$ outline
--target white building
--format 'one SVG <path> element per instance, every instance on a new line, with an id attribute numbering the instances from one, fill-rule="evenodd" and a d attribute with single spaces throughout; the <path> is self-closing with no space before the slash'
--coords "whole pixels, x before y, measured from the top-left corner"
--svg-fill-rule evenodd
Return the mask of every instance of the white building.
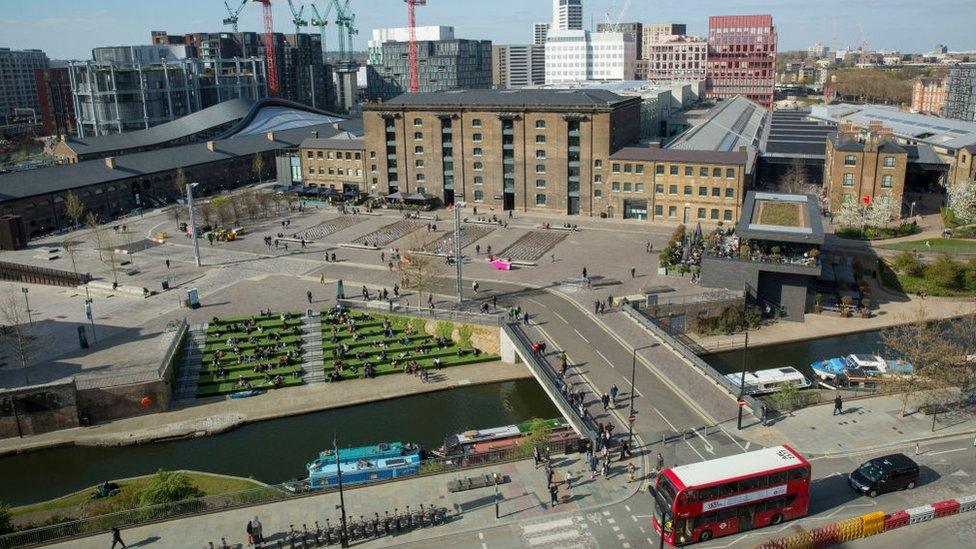
<path id="1" fill-rule="evenodd" d="M 382 44 L 388 42 L 409 42 L 409 27 L 399 28 L 372 29 L 372 39 L 367 42 L 368 64 L 382 64 Z M 431 41 L 450 40 L 455 39 L 453 26 L 424 26 L 415 28 L 415 40 L 420 41 Z"/>
<path id="2" fill-rule="evenodd" d="M 706 39 L 692 36 L 670 35 L 664 35 L 644 44 L 643 59 L 638 61 L 637 70 L 637 78 L 643 80 L 668 81 L 692 81 L 705 80 L 707 72 L 708 43 Z"/>
<path id="3" fill-rule="evenodd" d="M 547 84 L 593 80 L 631 80 L 635 78 L 636 46 L 633 35 L 614 32 L 592 32 L 580 30 L 550 30 L 545 48 L 545 80 Z"/>
<path id="4" fill-rule="evenodd" d="M 550 23 L 537 23 L 539 22 L 533 24 L 533 44 L 536 45 L 544 46 L 550 27 Z"/>
<path id="5" fill-rule="evenodd" d="M 552 25 L 551 30 L 583 30 L 583 11 L 582 0 L 553 0 Z"/>
<path id="6" fill-rule="evenodd" d="M 493 45 L 492 50 L 493 76 L 492 85 L 508 88 L 518 88 L 545 84 L 545 47 L 540 45 L 528 44 L 526 45 Z"/>
<path id="7" fill-rule="evenodd" d="M 829 47 L 824 45 L 817 41 L 814 45 L 808 47 L 807 51 L 808 57 L 815 59 L 820 59 L 828 56 L 829 52 Z"/>

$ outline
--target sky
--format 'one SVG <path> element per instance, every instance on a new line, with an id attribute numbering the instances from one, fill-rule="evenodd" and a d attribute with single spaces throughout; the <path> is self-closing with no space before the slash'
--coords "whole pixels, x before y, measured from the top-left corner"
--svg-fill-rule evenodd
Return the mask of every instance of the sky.
<path id="1" fill-rule="evenodd" d="M 976 50 L 976 37 L 971 28 L 976 16 L 976 0 L 751 0 L 584 0 L 585 27 L 605 21 L 608 10 L 615 21 L 626 3 L 630 5 L 621 19 L 625 21 L 686 23 L 690 34 L 706 34 L 708 15 L 771 13 L 779 34 L 780 50 L 803 49 L 818 41 L 829 46 L 835 34 L 840 49 L 860 43 L 862 27 L 869 48 L 910 52 L 929 52 L 938 44 L 946 44 L 951 51 Z M 174 34 L 228 30 L 221 22 L 227 13 L 222 0 L 0 0 L 0 46 L 15 49 L 39 48 L 45 51 L 51 59 L 88 59 L 93 46 L 148 44 L 150 30 L 164 30 Z M 489 39 L 498 44 L 531 43 L 533 22 L 551 19 L 551 0 L 428 0 L 428 5 L 417 8 L 418 25 L 454 25 L 457 38 Z M 403 0 L 350 0 L 360 32 L 355 41 L 355 48 L 363 51 L 371 29 L 406 25 L 406 7 Z M 240 17 L 240 30 L 262 30 L 261 6 L 249 0 Z M 294 32 L 287 0 L 273 0 L 275 27 L 279 32 Z M 334 25 L 329 25 L 327 43 L 336 44 Z M 327 4 L 326 0 L 314 1 L 321 11 Z M 313 0 L 293 0 L 296 6 Z M 232 6 L 241 0 L 227 0 Z"/>

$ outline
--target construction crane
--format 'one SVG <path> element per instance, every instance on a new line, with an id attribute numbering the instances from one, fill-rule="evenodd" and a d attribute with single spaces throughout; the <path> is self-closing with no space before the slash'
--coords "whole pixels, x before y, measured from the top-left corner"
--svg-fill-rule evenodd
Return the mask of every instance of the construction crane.
<path id="1" fill-rule="evenodd" d="M 409 89 L 410 94 L 419 92 L 418 64 L 418 52 L 416 40 L 416 26 L 415 7 L 419 5 L 423 6 L 427 4 L 427 0 L 403 0 L 407 3 L 408 9 L 408 19 L 409 39 L 408 48 L 409 78 L 410 82 Z"/>
<path id="2" fill-rule="evenodd" d="M 613 21 L 609 10 L 605 11 L 605 16 L 607 24 L 607 32 L 621 32 L 620 28 L 624 17 L 632 0 L 626 0 L 615 22 Z"/>
<path id="3" fill-rule="evenodd" d="M 265 48 L 265 52 L 267 72 L 267 79 L 270 96 L 277 96 L 279 91 L 278 77 L 276 63 L 276 58 L 271 0 L 251 0 L 255 2 L 262 4 L 263 8 L 264 31 L 263 38 Z"/>
<path id="4" fill-rule="evenodd" d="M 349 7 L 349 0 L 340 3 L 340 0 L 333 0 L 333 5 L 336 12 L 336 22 L 339 45 L 339 58 L 341 62 L 348 63 L 352 63 L 353 36 L 358 34 L 358 30 L 355 26 L 355 15 Z"/>
<path id="5" fill-rule="evenodd" d="M 299 38 L 298 38 L 302 26 L 308 26 L 309 22 L 301 18 L 304 12 L 305 6 L 301 4 L 300 9 L 296 10 L 292 0 L 288 0 L 288 4 L 293 17 L 292 21 L 295 26 L 296 46 L 297 47 Z"/>
<path id="6" fill-rule="evenodd" d="M 230 25 L 234 33 L 238 32 L 238 22 L 240 14 L 247 2 L 247 0 L 240 0 L 240 3 L 236 9 L 231 8 L 227 1 L 225 0 L 224 4 L 228 14 L 227 18 L 223 19 L 222 23 L 225 25 Z"/>
<path id="7" fill-rule="evenodd" d="M 311 25 L 319 28 L 321 37 L 322 60 L 323 64 L 327 63 L 327 35 L 326 31 L 328 23 L 328 18 L 334 5 L 330 2 L 326 7 L 323 13 L 320 13 L 314 3 L 310 4 L 314 15 L 310 20 Z"/>

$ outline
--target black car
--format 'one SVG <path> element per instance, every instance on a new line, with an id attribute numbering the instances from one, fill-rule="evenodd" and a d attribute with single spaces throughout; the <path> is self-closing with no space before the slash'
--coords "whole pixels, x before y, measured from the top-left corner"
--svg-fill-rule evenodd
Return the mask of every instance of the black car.
<path id="1" fill-rule="evenodd" d="M 874 497 L 880 494 L 903 489 L 912 489 L 917 485 L 919 476 L 919 466 L 910 458 L 900 453 L 872 459 L 864 463 L 849 475 L 849 484 L 855 492 Z"/>

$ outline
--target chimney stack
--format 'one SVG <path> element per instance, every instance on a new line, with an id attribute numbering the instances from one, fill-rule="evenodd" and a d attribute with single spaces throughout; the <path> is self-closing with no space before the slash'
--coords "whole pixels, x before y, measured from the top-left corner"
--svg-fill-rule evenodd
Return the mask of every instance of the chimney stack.
<path id="1" fill-rule="evenodd" d="M 106 167 L 110 169 L 115 169 L 115 161 L 114 157 L 106 157 L 104 160 Z"/>
<path id="2" fill-rule="evenodd" d="M 267 132 L 266 137 L 269 141 L 275 141 L 275 136 L 274 132 Z"/>
<path id="3" fill-rule="evenodd" d="M 312 131 L 311 134 L 312 138 L 318 138 L 319 136 L 319 132 L 317 131 Z"/>
<path id="4" fill-rule="evenodd" d="M 208 151 L 213 152 L 215 151 L 215 141 L 211 140 L 206 142 L 206 146 L 208 150 Z"/>
<path id="5" fill-rule="evenodd" d="M 340 123 L 341 122 L 332 122 L 331 125 L 333 129 L 337 130 L 341 130 Z"/>

